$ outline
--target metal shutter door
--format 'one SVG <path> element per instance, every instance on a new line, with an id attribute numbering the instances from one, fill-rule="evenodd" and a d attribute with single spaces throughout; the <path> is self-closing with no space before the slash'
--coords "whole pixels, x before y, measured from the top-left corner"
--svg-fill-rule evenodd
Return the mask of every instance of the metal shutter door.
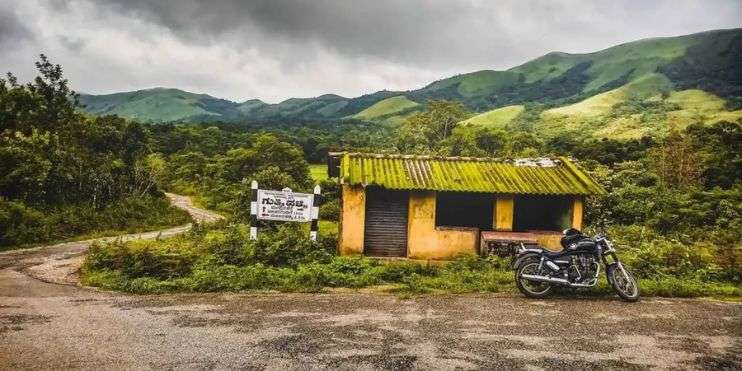
<path id="1" fill-rule="evenodd" d="M 408 192 L 390 191 L 378 188 L 368 187 L 366 191 L 366 205 L 364 247 L 364 254 L 371 256 L 394 257 L 406 257 L 407 251 L 408 200 Z"/>

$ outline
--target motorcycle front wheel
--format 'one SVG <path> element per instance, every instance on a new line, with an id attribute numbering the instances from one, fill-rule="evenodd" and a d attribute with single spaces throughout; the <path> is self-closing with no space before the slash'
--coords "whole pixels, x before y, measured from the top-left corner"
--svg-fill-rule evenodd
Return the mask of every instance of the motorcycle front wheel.
<path id="1" fill-rule="evenodd" d="M 610 284 L 617 293 L 624 301 L 635 302 L 639 300 L 640 294 L 639 286 L 633 275 L 624 267 L 619 267 L 620 262 L 616 264 L 612 264 L 607 267 L 607 276 Z"/>
<path id="2" fill-rule="evenodd" d="M 548 296 L 553 286 L 547 282 L 543 282 L 533 281 L 522 278 L 523 273 L 524 274 L 540 275 L 542 273 L 539 271 L 540 259 L 529 259 L 521 264 L 515 273 L 515 280 L 518 288 L 525 296 L 532 298 L 542 298 Z"/>

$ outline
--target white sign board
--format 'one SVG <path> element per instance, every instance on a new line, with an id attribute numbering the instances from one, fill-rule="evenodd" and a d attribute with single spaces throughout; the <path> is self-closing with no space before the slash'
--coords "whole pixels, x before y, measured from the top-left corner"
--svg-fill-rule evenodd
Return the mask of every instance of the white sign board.
<path id="1" fill-rule="evenodd" d="M 294 193 L 287 189 L 282 191 L 264 190 L 259 189 L 257 193 L 257 219 L 266 220 L 283 221 L 306 222 L 311 221 L 311 212 L 313 204 L 313 194 Z"/>

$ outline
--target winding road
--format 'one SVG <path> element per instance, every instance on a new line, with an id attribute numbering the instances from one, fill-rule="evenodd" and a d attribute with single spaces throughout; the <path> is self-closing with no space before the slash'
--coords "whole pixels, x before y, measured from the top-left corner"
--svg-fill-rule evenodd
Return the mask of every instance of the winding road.
<path id="1" fill-rule="evenodd" d="M 516 295 L 427 295 L 406 299 L 374 292 L 342 290 L 324 294 L 189 294 L 138 296 L 107 292 L 78 286 L 77 270 L 91 241 L 82 241 L 0 253 L 0 369 L 330 369 L 573 369 L 596 368 L 623 369 L 742 369 L 742 304 L 718 301 L 649 298 L 631 305 L 612 298 L 555 298 L 551 300 L 528 300 Z M 196 220 L 214 220 L 220 216 L 194 207 L 185 196 L 168 195 L 174 204 L 189 211 Z M 165 237 L 188 231 L 189 225 L 160 231 L 119 237 L 125 239 Z"/>

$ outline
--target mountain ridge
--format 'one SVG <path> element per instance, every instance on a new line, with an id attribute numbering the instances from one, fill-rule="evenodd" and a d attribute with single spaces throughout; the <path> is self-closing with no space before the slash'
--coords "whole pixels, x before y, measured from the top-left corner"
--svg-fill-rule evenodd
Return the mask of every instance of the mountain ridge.
<path id="1" fill-rule="evenodd" d="M 115 114 L 131 119 L 148 122 L 222 121 L 240 123 L 330 121 L 353 119 L 359 120 L 399 122 L 400 118 L 424 107 L 425 102 L 430 99 L 443 99 L 459 101 L 473 112 L 484 113 L 498 108 L 516 105 L 539 105 L 550 108 L 574 104 L 594 96 L 611 91 L 656 73 L 668 79 L 669 83 L 658 86 L 654 93 L 666 95 L 673 91 L 699 89 L 712 94 L 736 105 L 742 95 L 742 28 L 706 31 L 683 36 L 648 38 L 621 44 L 593 52 L 583 53 L 551 52 L 506 70 L 479 70 L 434 81 L 418 89 L 403 91 L 384 90 L 349 98 L 334 94 L 325 94 L 309 98 L 290 98 L 278 103 L 268 103 L 255 99 L 238 102 L 172 88 L 161 87 L 102 95 L 81 95 L 83 110 L 93 115 Z M 376 105 L 384 100 L 402 96 L 386 104 Z M 370 114 L 360 114 L 370 108 L 375 105 Z"/>

